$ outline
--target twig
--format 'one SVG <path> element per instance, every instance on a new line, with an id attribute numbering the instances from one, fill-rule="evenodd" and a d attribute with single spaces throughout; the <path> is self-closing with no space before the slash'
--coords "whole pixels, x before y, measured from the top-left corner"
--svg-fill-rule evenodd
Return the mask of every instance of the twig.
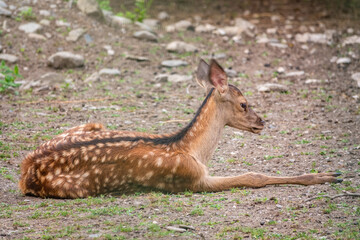
<path id="1" fill-rule="evenodd" d="M 316 196 L 308 199 L 303 202 L 307 202 L 321 197 L 332 199 L 330 200 L 340 197 L 348 196 L 353 197 L 360 197 L 360 194 L 357 194 L 346 192 L 345 193 L 332 196 L 326 195 Z"/>

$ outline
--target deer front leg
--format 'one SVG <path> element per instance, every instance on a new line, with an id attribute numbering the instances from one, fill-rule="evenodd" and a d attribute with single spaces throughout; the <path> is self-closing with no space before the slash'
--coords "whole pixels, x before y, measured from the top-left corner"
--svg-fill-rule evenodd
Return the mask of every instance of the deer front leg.
<path id="1" fill-rule="evenodd" d="M 221 191 L 237 187 L 255 187 L 253 188 L 263 187 L 267 185 L 282 184 L 312 185 L 317 184 L 322 184 L 327 182 L 332 183 L 339 183 L 343 180 L 335 178 L 341 174 L 339 173 L 327 173 L 307 174 L 299 176 L 291 177 L 279 177 L 267 176 L 263 174 L 255 173 L 251 172 L 239 176 L 231 177 L 215 177 L 207 176 L 203 181 L 199 187 L 199 191 Z"/>

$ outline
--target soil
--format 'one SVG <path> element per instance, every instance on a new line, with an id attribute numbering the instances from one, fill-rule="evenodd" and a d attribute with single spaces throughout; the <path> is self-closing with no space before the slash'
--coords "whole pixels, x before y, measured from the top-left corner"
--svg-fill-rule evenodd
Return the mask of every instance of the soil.
<path id="1" fill-rule="evenodd" d="M 230 25 L 236 16 L 256 22 L 258 34 L 266 32 L 267 28 L 278 27 L 278 32 L 274 38 L 287 40 L 288 48 L 282 49 L 256 43 L 254 37 L 244 36 L 245 44 L 239 45 L 221 36 L 191 31 L 168 33 L 162 28 L 158 29 L 159 42 L 149 42 L 132 38 L 135 25 L 117 29 L 85 16 L 74 6 L 69 10 L 67 1 L 56 1 L 56 16 L 49 18 L 52 24 L 43 28 L 53 36 L 44 42 L 35 42 L 18 30 L 18 26 L 27 20 L 1 17 L 10 30 L 1 35 L 2 51 L 19 56 L 18 66 L 25 81 L 37 78 L 48 72 L 62 73 L 67 81 L 50 91 L 37 93 L 31 91 L 1 95 L 0 120 L 0 238 L 15 239 L 93 238 L 98 239 L 167 239 L 171 238 L 188 239 L 360 239 L 360 198 L 343 196 L 332 199 L 323 196 L 334 196 L 344 193 L 360 194 L 360 124 L 359 88 L 350 75 L 359 70 L 360 45 L 341 46 L 341 42 L 348 34 L 346 29 L 351 28 L 359 35 L 360 25 L 353 11 L 341 4 L 313 1 L 242 1 L 235 4 L 231 1 L 154 1 L 149 16 L 155 18 L 159 12 L 165 10 L 171 17 L 162 23 L 162 27 L 183 19 L 194 20 L 195 16 L 201 16 L 201 23 L 209 23 L 218 27 Z M 106 196 L 77 200 L 43 199 L 21 195 L 17 185 L 21 160 L 32 150 L 45 141 L 71 127 L 90 122 L 99 122 L 111 129 L 169 133 L 185 126 L 191 119 L 204 98 L 203 90 L 194 82 L 162 83 L 160 87 L 154 79 L 156 74 L 163 73 L 193 74 L 201 57 L 224 52 L 227 58 L 217 60 L 223 67 L 231 68 L 239 73 L 237 78 L 230 78 L 230 82 L 241 89 L 255 110 L 267 123 L 260 136 L 227 127 L 208 169 L 212 175 L 225 176 L 239 175 L 250 171 L 263 173 L 273 176 L 293 176 L 313 172 L 342 171 L 342 184 L 329 184 L 309 186 L 269 186 L 257 189 L 246 188 L 216 193 L 194 193 L 166 194 L 158 192 L 119 196 Z M 307 49 L 293 39 L 301 26 L 313 27 L 315 32 L 322 32 L 326 29 L 335 29 L 338 34 L 333 45 L 306 43 Z M 47 67 L 47 58 L 59 50 L 80 54 L 86 59 L 85 68 L 55 70 Z M 69 28 L 54 25 L 59 18 L 72 24 L 72 28 L 83 27 L 94 41 L 86 44 L 84 37 L 75 43 L 65 41 Z M 201 50 L 194 54 L 179 54 L 166 52 L 165 46 L 172 40 L 181 40 L 195 45 Z M 121 76 L 104 78 L 99 82 L 89 83 L 83 82 L 92 73 L 106 67 L 121 69 Z M 289 92 L 258 93 L 257 86 L 268 82 L 287 85 Z M 162 68 L 160 62 L 167 59 L 182 59 L 188 61 L 189 66 L 172 69 Z M 39 9 L 48 9 L 55 1 L 39 1 L 32 6 L 38 22 L 42 19 Z M 356 55 L 347 66 L 340 66 L 330 61 L 332 57 L 349 56 Z M 301 77 L 285 77 L 275 71 L 282 66 L 288 71 L 305 71 Z M 165 227 L 184 225 L 195 227 L 183 233 L 170 231 Z M 148 57 L 150 62 L 137 62 L 125 58 L 126 54 Z M 107 55 L 104 45 L 111 45 L 115 53 L 114 57 Z M 305 79 L 319 79 L 319 83 L 305 85 Z M 280 22 L 270 20 L 271 15 L 280 15 Z M 23 3 L 19 0 L 12 0 L 11 4 L 21 7 Z M 286 29 L 287 21 L 291 21 L 292 29 Z M 117 5 L 114 0 L 110 5 L 116 9 Z M 293 34 L 291 39 L 286 39 L 286 34 Z M 251 14 L 243 16 L 246 9 Z"/>

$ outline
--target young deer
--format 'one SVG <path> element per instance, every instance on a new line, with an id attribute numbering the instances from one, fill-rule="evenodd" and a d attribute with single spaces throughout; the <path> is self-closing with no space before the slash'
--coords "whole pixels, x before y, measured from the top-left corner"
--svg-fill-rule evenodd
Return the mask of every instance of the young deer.
<path id="1" fill-rule="evenodd" d="M 211 191 L 221 191 L 236 187 L 261 187 L 272 184 L 294 184 L 309 185 L 330 182 L 339 182 L 337 173 L 329 173 L 309 174 L 293 177 L 272 177 L 257 173 L 248 173 L 234 177 L 215 177 L 209 176 L 206 164 L 211 158 L 226 125 L 239 129 L 255 133 L 259 133 L 264 128 L 264 122 L 249 106 L 247 101 L 239 90 L 234 85 L 228 85 L 227 77 L 223 69 L 215 60 L 211 60 L 210 66 L 202 59 L 197 70 L 196 79 L 199 85 L 206 90 L 207 96 L 191 122 L 183 129 L 176 133 L 160 135 L 154 135 L 143 133 L 107 130 L 100 124 L 87 124 L 71 129 L 42 145 L 26 157 L 21 166 L 21 179 L 19 185 L 23 193 L 43 197 L 68 198 L 80 198 L 113 192 L 118 193 L 124 193 L 156 189 L 169 192 L 178 192 L 189 190 L 194 192 Z"/>

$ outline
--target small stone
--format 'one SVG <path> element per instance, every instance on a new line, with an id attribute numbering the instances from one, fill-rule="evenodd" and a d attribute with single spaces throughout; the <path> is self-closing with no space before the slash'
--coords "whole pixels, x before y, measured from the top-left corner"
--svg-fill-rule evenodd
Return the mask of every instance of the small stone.
<path id="1" fill-rule="evenodd" d="M 241 35 L 236 35 L 238 36 L 234 36 L 232 37 L 232 41 L 233 41 L 238 44 L 240 45 L 244 45 L 245 43 Z"/>
<path id="2" fill-rule="evenodd" d="M 283 206 L 279 204 L 276 204 L 276 207 L 279 208 L 283 208 Z"/>
<path id="3" fill-rule="evenodd" d="M 272 15 L 271 17 L 271 21 L 274 22 L 280 21 L 281 20 L 281 16 L 277 15 Z"/>
<path id="4" fill-rule="evenodd" d="M 88 34 L 86 34 L 88 33 L 84 34 L 84 38 L 87 44 L 89 44 L 93 42 L 93 41 L 92 37 Z"/>
<path id="5" fill-rule="evenodd" d="M 269 43 L 270 46 L 278 48 L 281 48 L 284 49 L 289 47 L 285 44 L 279 43 Z"/>
<path id="6" fill-rule="evenodd" d="M 155 81 L 158 82 L 168 82 L 168 79 L 169 75 L 167 74 L 160 74 L 155 76 Z"/>
<path id="7" fill-rule="evenodd" d="M 27 90 L 31 88 L 38 92 L 53 89 L 51 88 L 59 87 L 62 82 L 63 84 L 64 78 L 65 77 L 61 74 L 53 72 L 49 72 L 39 77 L 34 77 L 36 78 L 26 80 L 24 84 L 20 87 L 20 90 L 23 91 Z"/>
<path id="8" fill-rule="evenodd" d="M 165 20 L 169 18 L 169 14 L 167 12 L 163 11 L 159 13 L 157 17 L 159 20 Z"/>
<path id="9" fill-rule="evenodd" d="M 216 28 L 216 27 L 210 24 L 206 24 L 204 25 L 199 25 L 195 28 L 195 32 L 204 33 L 213 32 Z"/>
<path id="10" fill-rule="evenodd" d="M 101 69 L 99 72 L 100 77 L 105 75 L 109 75 L 113 76 L 120 75 L 120 71 L 117 69 L 103 68 L 105 69 Z"/>
<path id="11" fill-rule="evenodd" d="M 174 52 L 182 53 L 187 52 L 197 52 L 198 50 L 194 45 L 190 44 L 180 41 L 174 41 L 170 43 L 169 43 L 166 48 L 167 51 Z"/>
<path id="12" fill-rule="evenodd" d="M 10 17 L 12 14 L 13 13 L 5 8 L 1 7 L 0 8 L 0 16 L 5 16 Z"/>
<path id="13" fill-rule="evenodd" d="M 126 59 L 138 61 L 140 62 L 145 61 L 150 61 L 150 59 L 146 57 L 140 56 L 128 55 L 127 54 Z"/>
<path id="14" fill-rule="evenodd" d="M 18 27 L 18 29 L 26 33 L 33 33 L 38 32 L 42 30 L 42 26 L 39 24 L 34 22 L 30 22 L 30 23 L 23 24 Z"/>
<path id="15" fill-rule="evenodd" d="M 165 30 L 168 32 L 181 31 L 183 31 L 191 29 L 193 27 L 191 22 L 187 20 L 182 20 L 172 25 L 167 26 Z"/>
<path id="16" fill-rule="evenodd" d="M 118 16 L 113 15 L 112 17 L 111 15 L 110 21 L 110 25 L 113 27 L 117 27 L 121 28 L 132 23 L 129 19 L 124 17 Z"/>
<path id="17" fill-rule="evenodd" d="M 333 40 L 333 36 L 335 33 L 335 31 L 333 30 L 327 30 L 324 34 L 318 33 L 312 33 L 296 34 L 295 36 L 295 40 L 302 43 L 311 42 L 323 44 L 331 44 Z"/>
<path id="18" fill-rule="evenodd" d="M 91 234 L 87 237 L 92 238 L 98 238 L 102 236 L 102 234 L 101 233 L 97 233 L 95 234 Z"/>
<path id="19" fill-rule="evenodd" d="M 172 226 L 169 226 L 165 228 L 168 230 L 178 232 L 186 232 L 186 229 L 176 227 Z"/>
<path id="20" fill-rule="evenodd" d="M 315 79 L 307 79 L 305 82 L 305 84 L 314 84 L 321 83 L 321 80 Z"/>
<path id="21" fill-rule="evenodd" d="M 269 34 L 276 34 L 277 32 L 277 28 L 268 28 L 267 30 L 266 28 L 266 33 Z"/>
<path id="22" fill-rule="evenodd" d="M 360 44 L 360 36 L 356 35 L 355 35 L 345 38 L 342 44 L 344 46 L 352 44 Z"/>
<path id="23" fill-rule="evenodd" d="M 66 68 L 71 68 L 80 67 L 84 66 L 84 58 L 80 55 L 74 54 L 70 52 L 58 52 L 49 57 L 48 61 L 48 65 L 52 67 L 57 69 Z"/>
<path id="24" fill-rule="evenodd" d="M 285 68 L 283 67 L 279 67 L 277 70 L 278 74 L 279 72 L 280 74 L 285 72 Z"/>
<path id="25" fill-rule="evenodd" d="M 3 61 L 10 63 L 16 63 L 18 61 L 18 57 L 14 55 L 8 54 L 0 54 L 0 60 Z"/>
<path id="26" fill-rule="evenodd" d="M 184 75 L 173 74 L 168 76 L 168 81 L 174 83 L 184 82 L 188 81 L 192 81 L 192 76 Z"/>
<path id="27" fill-rule="evenodd" d="M 237 72 L 235 70 L 231 69 L 225 69 L 225 71 L 228 77 L 233 78 L 237 77 Z"/>
<path id="28" fill-rule="evenodd" d="M 353 34 L 354 33 L 354 29 L 352 28 L 348 28 L 347 31 L 348 34 Z"/>
<path id="29" fill-rule="evenodd" d="M 262 85 L 257 86 L 257 90 L 260 92 L 272 92 L 270 91 L 277 92 L 284 92 L 288 91 L 288 88 L 284 85 L 271 83 L 267 83 Z"/>
<path id="30" fill-rule="evenodd" d="M 306 73 L 303 71 L 293 71 L 295 72 L 290 72 L 285 74 L 285 77 L 298 77 L 303 75 Z"/>
<path id="31" fill-rule="evenodd" d="M 103 15 L 98 3 L 96 0 L 78 0 L 77 3 L 77 7 L 84 13 L 89 16 L 90 16 L 98 18 L 103 18 Z"/>
<path id="32" fill-rule="evenodd" d="M 147 25 L 149 27 L 154 30 L 155 28 L 156 30 L 159 26 L 159 20 L 155 19 L 152 19 L 148 18 L 150 19 L 145 19 L 143 20 L 143 24 Z"/>
<path id="33" fill-rule="evenodd" d="M 347 57 L 342 57 L 344 58 L 338 58 L 336 62 L 338 65 L 343 65 L 350 64 L 351 63 L 351 59 Z"/>
<path id="34" fill-rule="evenodd" d="M 51 25 L 50 24 L 50 21 L 46 19 L 42 19 L 39 23 L 42 25 L 47 26 Z"/>
<path id="35" fill-rule="evenodd" d="M 360 72 L 356 72 L 358 73 L 353 73 L 351 76 L 351 78 L 357 82 L 358 87 L 360 87 Z"/>
<path id="36" fill-rule="evenodd" d="M 87 78 L 86 78 L 84 82 L 86 83 L 91 82 L 95 82 L 100 81 L 100 76 L 98 72 L 94 72 L 94 73 Z"/>
<path id="37" fill-rule="evenodd" d="M 106 53 L 110 56 L 112 56 L 116 53 L 115 52 L 110 45 L 105 45 L 103 48 L 108 52 Z"/>
<path id="38" fill-rule="evenodd" d="M 258 35 L 256 38 L 256 42 L 259 43 L 268 43 L 270 41 L 267 36 L 266 34 L 260 34 L 262 35 Z"/>
<path id="39" fill-rule="evenodd" d="M 215 54 L 203 56 L 203 58 L 208 59 L 223 59 L 227 57 L 228 56 L 224 53 L 217 53 L 219 54 Z"/>
<path id="40" fill-rule="evenodd" d="M 67 41 L 74 42 L 78 41 L 78 40 L 86 31 L 82 28 L 77 28 L 79 29 L 75 29 L 69 32 L 68 36 L 66 38 Z"/>
<path id="41" fill-rule="evenodd" d="M 162 66 L 167 67 L 173 67 L 186 66 L 189 64 L 185 61 L 181 60 L 164 60 L 166 61 L 162 61 L 161 64 Z"/>
<path id="42" fill-rule="evenodd" d="M 47 17 L 51 15 L 50 11 L 46 10 L 40 10 L 39 13 L 40 15 L 45 16 Z"/>
<path id="43" fill-rule="evenodd" d="M 56 20 L 56 22 L 55 23 L 57 27 L 69 27 L 72 25 L 68 22 L 63 21 L 65 20 Z"/>
<path id="44" fill-rule="evenodd" d="M 139 22 L 135 22 L 135 25 L 139 26 L 141 30 L 147 31 L 150 32 L 154 32 L 154 28 L 151 27 L 143 23 Z"/>
<path id="45" fill-rule="evenodd" d="M 9 7 L 8 6 L 5 2 L 1 0 L 0 3 L 0 7 L 5 8 Z"/>
<path id="46" fill-rule="evenodd" d="M 196 230 L 193 226 L 183 225 L 179 225 L 179 228 L 187 229 L 192 230 Z"/>
<path id="47" fill-rule="evenodd" d="M 138 31 L 133 34 L 133 35 L 135 38 L 151 41 L 157 41 L 157 36 L 154 34 L 148 31 Z"/>
<path id="48" fill-rule="evenodd" d="M 29 33 L 28 36 L 30 38 L 36 40 L 46 41 L 47 40 L 46 37 L 40 34 L 33 33 Z"/>

